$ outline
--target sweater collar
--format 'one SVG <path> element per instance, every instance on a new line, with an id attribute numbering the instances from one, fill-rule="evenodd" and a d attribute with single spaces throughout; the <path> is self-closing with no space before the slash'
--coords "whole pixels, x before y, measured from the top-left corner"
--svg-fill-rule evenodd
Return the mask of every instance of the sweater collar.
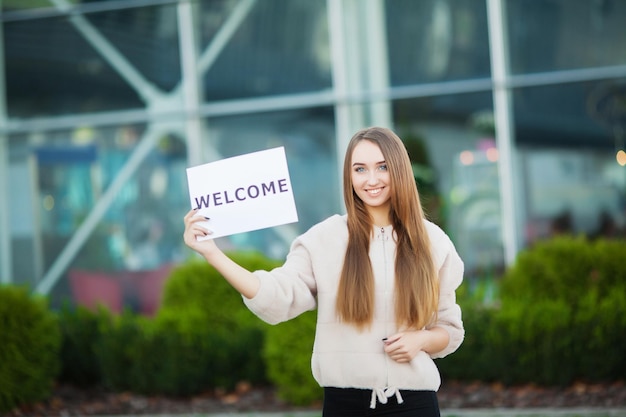
<path id="1" fill-rule="evenodd" d="M 376 240 L 387 240 L 392 236 L 393 232 L 393 225 L 381 226 L 374 225 L 373 228 L 373 235 Z"/>

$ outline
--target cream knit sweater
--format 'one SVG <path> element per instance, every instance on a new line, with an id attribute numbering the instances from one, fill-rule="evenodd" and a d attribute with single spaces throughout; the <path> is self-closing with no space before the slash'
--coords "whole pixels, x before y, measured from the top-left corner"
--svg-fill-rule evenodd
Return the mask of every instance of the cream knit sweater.
<path id="1" fill-rule="evenodd" d="M 450 337 L 449 345 L 437 354 L 420 353 L 409 363 L 398 363 L 390 359 L 383 350 L 382 339 L 399 331 L 394 319 L 394 275 L 395 243 L 391 226 L 376 229 L 370 245 L 370 258 L 375 279 L 375 309 L 373 325 L 366 331 L 359 331 L 353 326 L 339 322 L 335 308 L 337 289 L 348 239 L 346 216 L 335 215 L 314 226 L 295 240 L 283 265 L 271 271 L 255 271 L 262 284 L 255 298 L 243 300 L 248 308 L 267 323 L 274 324 L 288 320 L 306 311 L 317 308 L 317 325 L 312 357 L 312 370 L 314 378 L 322 387 L 357 388 L 372 389 L 372 400 L 375 404 L 375 393 L 381 402 L 386 403 L 386 396 L 394 395 L 398 389 L 437 391 L 440 385 L 440 374 L 432 359 L 443 357 L 455 351 L 463 341 L 464 331 L 460 308 L 456 302 L 455 291 L 462 281 L 463 263 L 447 235 L 437 225 L 425 220 L 431 242 L 433 258 L 440 281 L 440 297 L 437 321 L 430 326 L 438 326 L 448 330 Z"/>

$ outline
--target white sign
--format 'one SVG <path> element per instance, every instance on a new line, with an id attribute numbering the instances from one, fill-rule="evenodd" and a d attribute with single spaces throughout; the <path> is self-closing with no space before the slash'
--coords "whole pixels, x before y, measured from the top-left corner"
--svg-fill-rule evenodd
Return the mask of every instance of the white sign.
<path id="1" fill-rule="evenodd" d="M 191 206 L 193 208 L 199 208 L 198 214 L 210 218 L 201 224 L 214 232 L 207 237 L 197 239 L 204 240 L 291 223 L 298 221 L 284 147 L 271 149 L 242 155 L 188 168 L 187 175 Z"/>

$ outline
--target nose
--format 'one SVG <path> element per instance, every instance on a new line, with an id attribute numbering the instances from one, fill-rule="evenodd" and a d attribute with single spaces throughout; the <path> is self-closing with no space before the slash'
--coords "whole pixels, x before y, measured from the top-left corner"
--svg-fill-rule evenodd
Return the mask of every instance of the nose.
<path id="1" fill-rule="evenodd" d="M 378 183 L 378 175 L 377 170 L 372 170 L 369 172 L 368 179 L 368 185 L 374 185 Z"/>

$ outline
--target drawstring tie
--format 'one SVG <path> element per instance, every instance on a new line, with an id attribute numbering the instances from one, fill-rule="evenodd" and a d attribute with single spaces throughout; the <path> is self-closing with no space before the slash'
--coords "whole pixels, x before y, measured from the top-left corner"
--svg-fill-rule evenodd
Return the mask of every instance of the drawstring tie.
<path id="1" fill-rule="evenodd" d="M 388 402 L 388 398 L 390 398 L 395 395 L 397 400 L 397 404 L 402 404 L 403 400 L 401 395 L 400 390 L 394 387 L 389 387 L 385 388 L 376 388 L 372 389 L 372 393 L 370 405 L 371 410 L 376 408 L 376 398 L 381 404 L 385 404 Z"/>

